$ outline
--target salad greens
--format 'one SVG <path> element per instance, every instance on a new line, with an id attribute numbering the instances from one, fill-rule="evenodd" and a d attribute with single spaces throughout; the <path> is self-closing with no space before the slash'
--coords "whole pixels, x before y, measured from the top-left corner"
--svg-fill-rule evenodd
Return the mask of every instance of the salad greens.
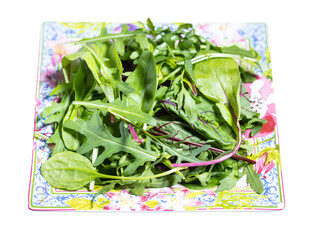
<path id="1" fill-rule="evenodd" d="M 197 34 L 191 24 L 181 24 L 174 30 L 164 26 L 156 28 L 149 18 L 146 25 L 139 23 L 139 27 L 133 31 L 128 31 L 128 25 L 124 24 L 120 33 L 107 33 L 107 29 L 102 29 L 99 36 L 70 43 L 82 46 L 78 52 L 66 56 L 61 60 L 65 80 L 52 91 L 51 95 L 58 95 L 62 100 L 58 103 L 54 102 L 42 112 L 41 117 L 45 118 L 45 124 L 54 124 L 54 134 L 47 140 L 54 145 L 52 156 L 42 165 L 41 174 L 53 187 L 69 190 L 78 190 L 93 182 L 104 187 L 98 192 L 103 194 L 114 188 L 129 188 L 134 194 L 142 195 L 145 188 L 169 187 L 179 183 L 191 189 L 202 189 L 217 186 L 217 191 L 229 190 L 235 186 L 239 178 L 246 175 L 247 181 L 255 192 L 262 193 L 263 187 L 260 177 L 255 171 L 253 165 L 255 161 L 246 157 L 251 148 L 242 137 L 242 132 L 251 128 L 251 135 L 257 135 L 265 121 L 259 118 L 259 114 L 251 110 L 249 97 L 243 83 L 254 81 L 255 77 L 251 69 L 259 67 L 256 59 L 258 55 L 253 49 L 245 50 L 237 46 L 219 47 Z"/>

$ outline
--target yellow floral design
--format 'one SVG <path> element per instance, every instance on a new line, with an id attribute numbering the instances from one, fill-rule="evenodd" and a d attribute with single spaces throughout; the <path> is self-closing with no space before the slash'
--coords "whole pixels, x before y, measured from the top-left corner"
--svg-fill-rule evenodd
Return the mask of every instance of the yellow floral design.
<path id="1" fill-rule="evenodd" d="M 256 201 L 258 201 L 262 199 L 266 199 L 266 196 L 257 194 L 253 192 L 237 192 L 234 190 L 230 190 L 232 191 L 223 191 L 219 193 L 217 199 L 216 197 L 215 204 L 211 207 L 207 209 L 211 209 L 214 208 L 235 209 L 242 209 L 246 208 L 253 209 L 253 207 L 250 207 L 254 205 Z"/>
<path id="2" fill-rule="evenodd" d="M 77 33 L 80 34 L 84 32 L 88 29 L 95 31 L 99 30 L 105 27 L 106 25 L 106 23 L 100 23 L 86 22 L 74 22 L 68 23 L 62 22 L 61 24 L 69 28 L 74 29 L 79 29 L 81 30 Z"/>
<path id="3" fill-rule="evenodd" d="M 68 205 L 76 210 L 102 210 L 104 206 L 108 205 L 111 202 L 105 198 L 99 198 L 97 201 L 93 202 L 91 200 L 79 198 L 75 198 L 77 199 L 72 199 L 65 202 L 68 204 Z"/>

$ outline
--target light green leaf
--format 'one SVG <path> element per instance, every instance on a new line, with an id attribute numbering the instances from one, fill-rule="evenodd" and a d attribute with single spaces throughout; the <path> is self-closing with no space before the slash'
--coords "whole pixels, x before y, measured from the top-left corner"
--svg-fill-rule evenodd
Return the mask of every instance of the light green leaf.
<path id="1" fill-rule="evenodd" d="M 72 152 L 69 151 L 65 152 L 61 152 L 56 154 L 50 158 L 43 164 L 41 168 L 41 172 L 43 176 L 51 186 L 61 189 L 74 190 L 80 189 L 86 185 L 100 176 L 92 165 L 89 159 L 79 154 Z"/>
<path id="2" fill-rule="evenodd" d="M 229 190 L 235 187 L 238 180 L 238 178 L 236 177 L 234 172 L 231 173 L 226 177 L 220 181 L 220 184 L 216 191 L 216 192 L 220 192 L 225 190 Z"/>
<path id="3" fill-rule="evenodd" d="M 194 72 L 197 79 L 197 83 L 200 91 L 209 99 L 217 103 L 221 103 L 232 109 L 231 111 L 239 117 L 240 113 L 240 104 L 239 100 L 240 84 L 240 75 L 237 62 L 231 59 L 214 59 L 205 61 L 196 64 Z"/>

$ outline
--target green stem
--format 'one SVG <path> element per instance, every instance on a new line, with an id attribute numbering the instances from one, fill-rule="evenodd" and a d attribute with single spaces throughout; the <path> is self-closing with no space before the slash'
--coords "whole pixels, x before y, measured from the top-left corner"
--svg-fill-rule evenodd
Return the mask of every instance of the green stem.
<path id="1" fill-rule="evenodd" d="M 62 68 L 62 70 L 64 77 L 65 83 L 69 83 L 69 80 L 67 72 L 65 68 Z"/>
<path id="2" fill-rule="evenodd" d="M 106 41 L 114 39 L 127 38 L 132 37 L 138 35 L 145 35 L 148 33 L 144 32 L 137 32 L 135 33 L 127 33 L 111 34 L 107 34 L 104 36 L 97 37 L 93 38 L 89 38 L 83 39 L 79 41 L 71 42 L 67 42 L 70 43 L 77 44 L 88 43 L 92 43 L 97 42 Z"/>
<path id="3" fill-rule="evenodd" d="M 268 141 L 270 141 L 276 138 L 274 137 L 267 139 L 260 142 L 257 142 L 251 145 L 256 146 L 260 144 L 264 143 Z"/>
<path id="4" fill-rule="evenodd" d="M 171 169 L 172 169 L 174 168 L 170 165 L 173 164 L 169 161 L 171 160 L 165 159 L 167 160 L 163 161 L 164 164 Z M 185 176 L 179 171 L 176 173 L 183 179 L 185 179 Z"/>
<path id="5" fill-rule="evenodd" d="M 207 176 L 208 182 L 209 182 L 211 178 L 212 175 L 211 175 L 213 168 L 215 165 L 216 164 L 212 164 L 210 167 L 209 171 L 208 172 L 208 178 Z"/>
<path id="6" fill-rule="evenodd" d="M 176 73 L 178 73 L 182 68 L 183 67 L 179 67 L 177 68 L 172 72 L 164 78 L 159 80 L 159 84 L 161 84 L 168 80 L 170 78 L 176 75 Z"/>
<path id="7" fill-rule="evenodd" d="M 174 168 L 172 169 L 159 174 L 154 175 L 145 177 L 128 177 L 120 176 L 108 175 L 99 173 L 99 178 L 105 178 L 112 179 L 123 180 L 136 181 L 147 180 L 155 178 L 157 178 L 172 174 L 173 173 L 178 172 L 178 171 L 186 169 L 187 168 L 181 167 L 177 167 L 179 168 Z"/>
<path id="8" fill-rule="evenodd" d="M 38 132 L 34 132 L 34 136 L 37 138 L 42 138 L 46 140 L 47 140 L 50 138 Z"/>
<path id="9" fill-rule="evenodd" d="M 252 63 L 257 64 L 257 60 L 252 58 L 244 57 L 242 57 L 238 55 L 222 53 L 208 53 L 210 54 L 205 54 L 197 56 L 191 59 L 192 64 L 196 64 L 196 63 L 210 59 L 217 58 L 230 58 L 239 60 L 250 64 Z M 184 65 L 184 61 L 181 61 L 176 64 L 178 65 Z"/>

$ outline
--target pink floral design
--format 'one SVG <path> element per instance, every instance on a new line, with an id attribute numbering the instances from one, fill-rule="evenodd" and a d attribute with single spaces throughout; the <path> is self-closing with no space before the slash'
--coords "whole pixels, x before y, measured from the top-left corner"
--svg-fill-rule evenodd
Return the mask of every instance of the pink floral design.
<path id="1" fill-rule="evenodd" d="M 206 193 L 207 195 L 214 196 L 215 198 L 216 194 L 213 190 L 207 189 L 203 189 L 202 191 Z"/>
<path id="2" fill-rule="evenodd" d="M 178 190 L 172 195 L 168 195 L 166 199 L 166 201 L 163 205 L 165 209 L 170 209 L 174 211 L 184 211 L 185 209 L 185 207 L 193 207 L 202 206 L 203 204 L 204 203 L 195 198 L 186 198 L 187 194 L 193 192 L 188 189 L 184 188 L 178 188 Z"/>
<path id="3" fill-rule="evenodd" d="M 147 195 L 139 196 L 132 195 L 125 189 L 118 191 L 111 191 L 107 193 L 106 194 L 106 195 L 109 199 L 111 203 L 105 206 L 104 209 L 107 210 L 124 210 L 128 211 L 135 210 L 148 210 L 145 208 L 149 208 L 151 210 L 155 210 L 160 209 L 160 207 L 156 207 L 156 209 L 151 209 L 143 204 L 144 203 L 152 198 L 158 194 L 159 193 L 153 193 L 149 192 Z"/>
<path id="4" fill-rule="evenodd" d="M 35 141 L 33 141 L 33 150 L 37 149 L 37 142 Z"/>
<path id="5" fill-rule="evenodd" d="M 53 51 L 53 53 L 51 57 L 51 63 L 46 67 L 46 71 L 41 74 L 40 78 L 42 82 L 48 82 L 48 83 L 51 88 L 55 88 L 58 84 L 64 80 L 63 77 L 63 73 L 58 69 L 61 69 L 61 61 L 64 56 L 68 54 L 76 52 L 80 47 L 77 46 L 72 44 L 65 44 L 68 42 L 74 40 L 65 38 L 61 38 L 57 41 L 51 41 L 50 40 L 49 45 Z"/>
<path id="6" fill-rule="evenodd" d="M 213 190 L 206 189 L 202 191 L 196 191 L 196 195 L 193 195 L 195 191 L 192 191 L 183 187 L 166 187 L 161 189 L 151 189 L 144 195 L 140 196 L 136 196 L 131 194 L 125 189 L 118 191 L 111 191 L 106 193 L 106 197 L 110 200 L 110 204 L 107 205 L 102 209 L 107 210 L 138 211 L 177 211 L 184 210 L 189 207 L 196 207 L 203 206 L 203 202 L 197 198 L 197 196 L 206 194 L 212 196 L 216 196 Z"/>
<path id="7" fill-rule="evenodd" d="M 263 172 L 263 177 L 266 178 L 266 174 L 275 166 L 275 163 L 273 162 L 269 162 L 271 163 L 265 164 L 265 163 L 267 159 L 268 154 L 267 152 L 263 154 L 257 161 L 256 166 L 255 164 L 256 171 L 259 175 L 260 174 Z"/>
<path id="8" fill-rule="evenodd" d="M 211 38 L 210 36 L 210 41 L 218 46 L 223 45 L 231 44 L 235 42 L 243 42 L 247 41 L 238 33 L 238 30 L 242 28 L 242 24 L 220 24 L 216 23 L 218 24 L 202 24 L 200 25 L 197 33 L 199 34 L 206 33 L 212 34 Z"/>
<path id="9" fill-rule="evenodd" d="M 261 130 L 255 137 L 264 137 L 268 135 L 273 132 L 275 128 L 277 123 L 275 106 L 274 101 L 274 97 L 273 93 L 272 82 L 268 79 L 264 77 L 258 77 L 257 80 L 251 83 L 246 83 L 244 84 L 249 94 L 251 103 L 251 107 L 253 111 L 260 113 L 260 117 L 268 121 L 264 124 Z M 251 131 L 247 131 L 244 135 L 248 139 Z"/>

